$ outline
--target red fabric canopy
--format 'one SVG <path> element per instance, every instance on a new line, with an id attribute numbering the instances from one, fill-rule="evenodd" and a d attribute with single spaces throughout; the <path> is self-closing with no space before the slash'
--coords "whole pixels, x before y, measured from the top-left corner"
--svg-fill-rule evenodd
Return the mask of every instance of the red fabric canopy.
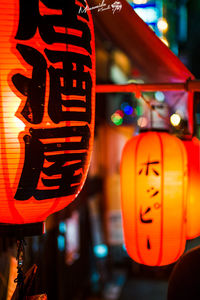
<path id="1" fill-rule="evenodd" d="M 136 14 L 131 6 L 124 0 L 119 1 L 122 5 L 122 10 L 113 12 L 113 10 L 108 6 L 117 1 L 111 0 L 88 0 L 88 4 L 91 10 L 95 26 L 102 32 L 112 41 L 112 43 L 124 51 L 129 58 L 140 72 L 141 76 L 145 83 L 168 82 L 184 82 L 189 78 L 194 79 L 194 76 L 187 68 L 159 38 L 155 34 L 143 20 Z M 185 106 L 186 110 L 186 117 L 189 121 L 189 131 L 193 132 L 193 93 L 183 93 L 179 96 L 181 100 L 177 101 L 177 92 L 170 92 L 167 96 L 167 103 L 171 106 L 178 102 L 177 106 Z M 104 3 L 103 9 L 107 7 L 108 9 L 98 11 L 95 7 Z"/>
<path id="2" fill-rule="evenodd" d="M 124 0 L 119 0 L 122 5 L 122 10 L 113 12 L 111 8 L 106 10 L 100 11 L 97 9 L 91 9 L 95 25 L 103 31 L 115 45 L 122 49 L 133 62 L 144 78 L 145 82 L 179 82 L 184 81 L 190 77 L 195 78 L 191 73 L 184 65 L 172 52 L 155 34 L 143 20 L 136 14 L 131 6 Z M 89 7 L 92 8 L 102 3 L 100 0 L 88 0 Z M 103 0 L 107 7 L 110 4 L 114 3 L 114 0 Z"/>

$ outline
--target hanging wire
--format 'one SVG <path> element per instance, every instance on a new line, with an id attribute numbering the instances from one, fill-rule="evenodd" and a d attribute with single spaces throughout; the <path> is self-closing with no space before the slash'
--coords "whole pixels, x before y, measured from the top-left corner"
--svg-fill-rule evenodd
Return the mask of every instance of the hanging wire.
<path id="1" fill-rule="evenodd" d="M 19 289 L 19 298 L 20 300 L 23 299 L 23 295 L 24 283 L 25 275 L 23 271 L 24 264 L 25 252 L 25 247 L 26 243 L 24 239 L 20 239 L 22 240 L 17 240 L 17 257 L 16 257 L 18 264 L 17 269 L 17 273 L 18 273 L 17 277 L 14 281 L 16 284 L 17 282 L 17 286 Z"/>
<path id="2" fill-rule="evenodd" d="M 151 102 L 146 99 L 142 93 L 141 93 L 140 97 L 145 103 L 149 108 L 152 112 L 152 109 L 158 116 L 159 117 L 167 122 L 167 124 L 170 124 L 169 119 L 170 118 L 165 117 L 159 113 L 156 109 L 156 107 L 152 107 Z"/>

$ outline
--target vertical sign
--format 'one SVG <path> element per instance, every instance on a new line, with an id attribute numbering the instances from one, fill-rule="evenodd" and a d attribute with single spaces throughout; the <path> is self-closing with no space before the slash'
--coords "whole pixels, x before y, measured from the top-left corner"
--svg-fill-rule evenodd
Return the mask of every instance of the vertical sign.
<path id="1" fill-rule="evenodd" d="M 93 25 L 90 11 L 80 14 L 80 7 L 85 8 L 87 4 L 85 0 L 53 0 L 49 1 L 45 0 L 2 0 L 0 4 L 0 112 L 0 141 L 1 145 L 0 154 L 0 182 L 1 196 L 0 223 L 27 223 L 43 221 L 48 215 L 65 207 L 74 199 L 81 189 L 87 174 L 93 142 L 95 93 L 95 57 Z"/>

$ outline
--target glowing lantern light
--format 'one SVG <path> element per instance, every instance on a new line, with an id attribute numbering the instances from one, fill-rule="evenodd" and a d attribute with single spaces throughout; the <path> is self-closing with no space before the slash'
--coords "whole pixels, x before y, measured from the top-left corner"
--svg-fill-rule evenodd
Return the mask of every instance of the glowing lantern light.
<path id="1" fill-rule="evenodd" d="M 124 234 L 126 248 L 128 253 L 133 260 L 142 264 L 153 266 L 167 265 L 176 261 L 184 250 L 186 235 L 186 200 L 187 178 L 187 160 L 186 151 L 182 142 L 177 138 L 166 133 L 150 132 L 146 132 L 129 140 L 125 146 L 123 151 L 121 165 L 121 180 L 122 210 Z"/>
<path id="2" fill-rule="evenodd" d="M 195 137 L 191 139 L 193 140 L 187 140 L 183 141 L 184 144 L 187 152 L 188 164 L 188 189 L 187 198 L 188 196 L 187 203 L 187 228 L 186 235 L 188 239 L 191 239 L 196 237 L 200 235 L 200 204 L 199 193 L 200 171 L 200 141 Z"/>
<path id="3" fill-rule="evenodd" d="M 1 76 L 0 97 L 0 191 L 1 195 L 0 210 L 0 224 L 21 224 L 41 222 L 49 215 L 67 206 L 79 193 L 84 183 L 89 165 L 93 141 L 94 125 L 95 87 L 95 50 L 93 25 L 90 11 L 84 11 L 88 4 L 83 0 L 80 5 L 76 0 L 66 1 L 43 1 L 3 0 L 0 4 L 0 72 Z"/>

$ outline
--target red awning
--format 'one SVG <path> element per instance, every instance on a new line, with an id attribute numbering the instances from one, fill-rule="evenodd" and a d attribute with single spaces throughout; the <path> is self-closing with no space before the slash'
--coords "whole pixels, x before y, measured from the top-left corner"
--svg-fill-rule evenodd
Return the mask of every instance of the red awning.
<path id="1" fill-rule="evenodd" d="M 111 8 L 106 10 L 100 11 L 97 9 L 91 9 L 95 25 L 104 32 L 113 43 L 127 54 L 127 55 L 133 62 L 144 78 L 145 82 L 180 82 L 194 77 L 191 73 L 177 57 L 172 52 L 155 34 L 134 11 L 132 7 L 124 0 L 119 1 L 122 5 L 122 10 L 113 12 Z M 94 8 L 97 5 L 103 3 L 107 4 L 104 8 L 110 4 L 114 3 L 114 1 L 104 0 L 103 2 L 100 0 L 88 0 L 88 4 L 90 8 Z"/>
<path id="2" fill-rule="evenodd" d="M 162 42 L 142 19 L 136 14 L 131 6 L 124 0 L 118 0 L 122 5 L 121 10 L 114 13 L 109 5 L 117 2 L 113 0 L 88 0 L 88 4 L 92 12 L 95 28 L 104 33 L 104 35 L 116 46 L 126 53 L 126 54 L 140 72 L 141 76 L 145 83 L 154 83 L 185 82 L 189 78 L 194 79 L 194 76 L 173 52 Z M 169 92 L 167 96 L 167 103 L 171 106 L 185 106 L 186 117 L 189 122 L 189 131 L 193 133 L 193 98 L 192 93 L 183 92 L 182 94 L 175 92 Z M 99 11 L 94 7 L 100 5 L 104 4 L 103 9 Z M 181 98 L 177 101 L 177 97 Z"/>

